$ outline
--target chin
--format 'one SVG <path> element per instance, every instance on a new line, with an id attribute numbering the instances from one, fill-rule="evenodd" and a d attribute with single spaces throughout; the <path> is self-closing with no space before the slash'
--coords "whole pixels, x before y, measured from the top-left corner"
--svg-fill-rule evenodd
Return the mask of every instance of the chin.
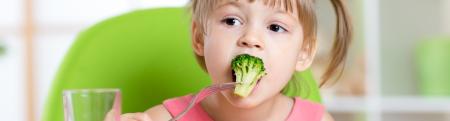
<path id="1" fill-rule="evenodd" d="M 263 102 L 263 101 L 254 94 L 250 94 L 249 96 L 244 98 L 233 94 L 233 91 L 229 90 L 231 91 L 224 91 L 223 93 L 228 102 L 232 105 L 238 108 L 242 108 L 247 109 L 252 108 L 257 106 Z"/>

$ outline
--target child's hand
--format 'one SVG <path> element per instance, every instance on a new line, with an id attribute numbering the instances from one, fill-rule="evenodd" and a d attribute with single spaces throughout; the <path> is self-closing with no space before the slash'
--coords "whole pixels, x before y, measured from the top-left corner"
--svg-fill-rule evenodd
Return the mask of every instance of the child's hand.
<path id="1" fill-rule="evenodd" d="M 147 115 L 149 114 L 143 113 L 129 113 L 121 115 L 120 121 L 152 121 L 151 118 Z"/>
<path id="2" fill-rule="evenodd" d="M 144 112 L 131 113 L 123 114 L 120 116 L 120 121 L 166 121 L 171 119 L 172 117 L 168 111 L 161 105 L 158 105 L 151 108 Z M 107 114 L 104 121 L 118 121 L 114 118 L 119 118 L 119 117 L 115 117 L 114 113 L 116 113 L 112 110 L 107 113 Z"/>
<path id="3" fill-rule="evenodd" d="M 120 117 L 120 121 L 152 121 L 149 115 L 145 113 L 141 113 L 139 112 L 137 113 L 132 113 L 122 114 Z M 104 121 L 116 121 L 115 119 L 114 112 L 115 111 L 109 111 L 106 116 Z"/>

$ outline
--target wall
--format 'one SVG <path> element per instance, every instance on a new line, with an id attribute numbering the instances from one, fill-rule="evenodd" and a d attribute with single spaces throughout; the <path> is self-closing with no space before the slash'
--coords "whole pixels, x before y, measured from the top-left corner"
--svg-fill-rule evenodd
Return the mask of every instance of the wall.
<path id="1" fill-rule="evenodd" d="M 36 110 L 35 119 L 39 119 L 51 84 L 64 55 L 69 48 L 77 34 L 79 32 L 93 24 L 105 19 L 138 9 L 145 8 L 182 6 L 186 4 L 188 0 L 117 0 L 113 1 L 109 0 L 34 0 L 33 10 L 36 27 L 36 33 L 33 41 L 34 67 L 35 87 L 36 103 L 35 101 Z M 24 15 L 23 0 L 0 0 L 0 43 L 4 43 L 7 47 L 6 55 L 0 56 L 0 86 L 0 93 L 1 97 L 0 104 L 0 117 L 6 121 L 26 121 L 25 113 L 28 108 L 25 105 L 25 60 L 25 44 L 22 35 L 22 26 Z"/>
<path id="2" fill-rule="evenodd" d="M 449 0 L 380 0 L 381 34 L 381 61 L 382 65 L 381 70 L 382 78 L 383 95 L 413 95 L 418 94 L 417 89 L 420 86 L 416 84 L 418 80 L 416 76 L 414 58 L 414 50 L 418 43 L 429 37 L 438 36 L 444 33 L 443 31 L 443 27 L 444 20 L 442 19 L 443 13 L 441 4 Z"/>

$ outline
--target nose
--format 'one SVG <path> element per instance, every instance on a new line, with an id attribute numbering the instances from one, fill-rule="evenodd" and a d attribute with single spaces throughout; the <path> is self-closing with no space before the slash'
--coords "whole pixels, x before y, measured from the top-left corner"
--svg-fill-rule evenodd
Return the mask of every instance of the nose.
<path id="1" fill-rule="evenodd" d="M 250 33 L 250 32 L 246 34 L 240 39 L 239 40 L 237 44 L 239 45 L 237 46 L 251 48 L 262 49 L 264 48 L 264 44 L 257 34 L 255 33 Z"/>

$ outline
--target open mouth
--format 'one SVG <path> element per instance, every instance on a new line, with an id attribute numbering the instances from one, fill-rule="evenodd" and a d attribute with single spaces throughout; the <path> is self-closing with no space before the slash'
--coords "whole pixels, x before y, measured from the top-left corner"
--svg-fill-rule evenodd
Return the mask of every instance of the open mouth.
<path id="1" fill-rule="evenodd" d="M 232 71 L 232 81 L 235 82 L 236 82 L 236 75 L 234 70 L 230 70 Z"/>

